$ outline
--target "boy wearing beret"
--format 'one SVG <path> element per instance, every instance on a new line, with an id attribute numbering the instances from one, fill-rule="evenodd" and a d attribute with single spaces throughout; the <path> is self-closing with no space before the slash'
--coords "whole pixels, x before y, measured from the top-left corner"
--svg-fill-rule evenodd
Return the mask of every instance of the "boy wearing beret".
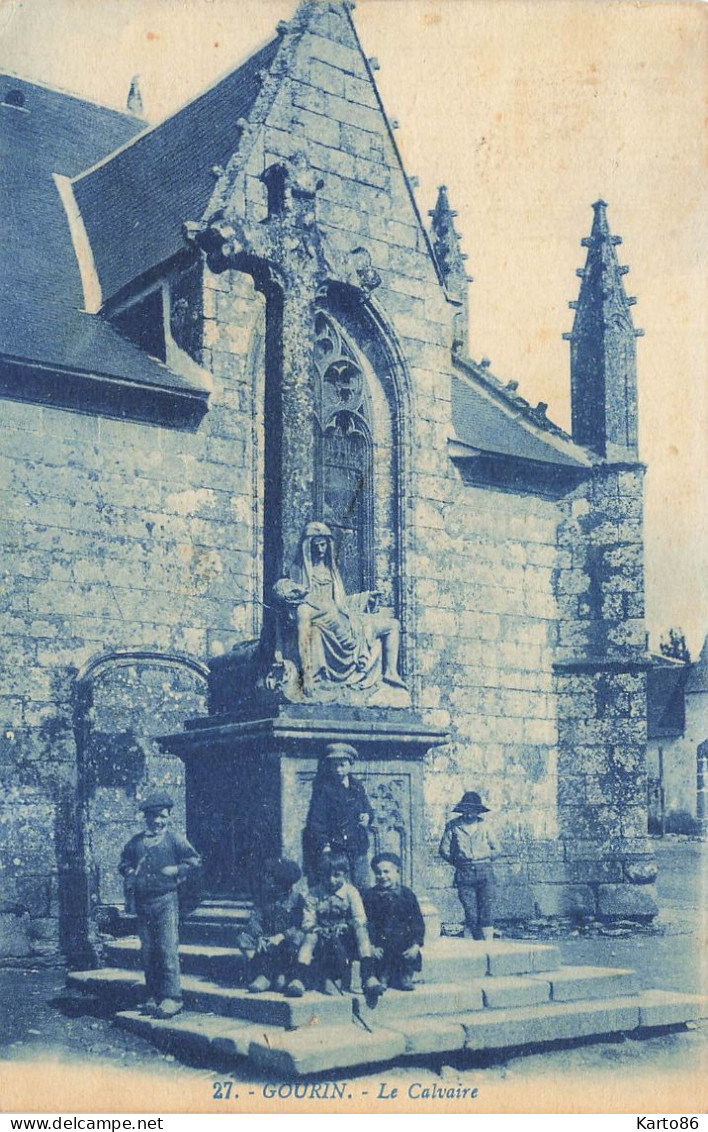
<path id="1" fill-rule="evenodd" d="M 422 968 L 421 949 L 423 945 L 425 928 L 423 918 L 417 898 L 411 889 L 401 885 L 401 858 L 394 853 L 382 852 L 373 858 L 372 865 L 376 884 L 365 893 L 363 898 L 377 977 L 383 985 L 406 991 L 414 990 L 413 975 Z"/>
<path id="2" fill-rule="evenodd" d="M 177 886 L 202 865 L 198 853 L 184 837 L 168 828 L 174 802 L 167 793 L 160 791 L 147 797 L 140 807 L 145 819 L 145 830 L 132 838 L 123 848 L 119 868 L 127 888 L 134 896 L 147 996 L 143 1010 L 162 1018 L 174 1017 L 182 1008 L 180 977 L 178 925 L 179 915 Z"/>

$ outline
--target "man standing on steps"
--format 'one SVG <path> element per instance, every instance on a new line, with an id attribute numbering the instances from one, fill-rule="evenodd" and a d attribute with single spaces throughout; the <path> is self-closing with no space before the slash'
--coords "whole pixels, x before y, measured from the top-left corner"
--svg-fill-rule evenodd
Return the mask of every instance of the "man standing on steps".
<path id="1" fill-rule="evenodd" d="M 161 1018 L 171 1018 L 182 1010 L 180 979 L 178 926 L 179 914 L 177 886 L 201 865 L 200 857 L 187 839 L 167 828 L 174 802 L 165 791 L 157 791 L 146 798 L 141 807 L 145 820 L 145 830 L 132 838 L 123 848 L 119 869 L 126 883 L 126 889 L 134 894 L 147 996 L 143 1011 Z"/>

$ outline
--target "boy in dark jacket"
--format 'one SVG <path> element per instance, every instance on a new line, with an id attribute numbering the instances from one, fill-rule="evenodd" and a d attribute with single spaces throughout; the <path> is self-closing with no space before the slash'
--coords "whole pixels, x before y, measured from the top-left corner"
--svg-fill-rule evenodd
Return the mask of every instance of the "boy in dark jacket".
<path id="1" fill-rule="evenodd" d="M 313 927 L 313 919 L 307 914 L 305 898 L 295 887 L 302 874 L 296 862 L 284 858 L 266 862 L 262 897 L 254 909 L 246 928 L 239 938 L 240 946 L 254 950 L 249 971 L 251 993 L 261 993 L 270 989 L 283 990 L 291 997 L 301 997 L 305 990 L 297 966 L 298 952 L 305 938 L 305 929 Z"/>
<path id="2" fill-rule="evenodd" d="M 122 851 L 119 869 L 126 883 L 126 887 L 134 896 L 147 996 L 144 1010 L 163 1018 L 172 1017 L 182 1009 L 180 980 L 178 924 L 179 915 L 177 887 L 188 875 L 200 867 L 201 861 L 195 849 L 183 836 L 168 829 L 173 802 L 167 793 L 161 791 L 148 796 L 141 806 L 146 828 L 127 843 Z"/>
<path id="3" fill-rule="evenodd" d="M 310 805 L 303 837 L 304 856 L 308 875 L 315 883 L 327 872 L 327 855 L 343 855 L 347 858 L 351 882 L 362 891 L 369 886 L 369 867 L 368 863 L 369 829 L 374 814 L 362 782 L 352 774 L 352 768 L 357 757 L 356 749 L 347 743 L 337 742 L 328 745 L 314 780 Z"/>
<path id="4" fill-rule="evenodd" d="M 406 991 L 414 990 L 413 975 L 422 968 L 421 950 L 424 940 L 425 925 L 418 901 L 413 891 L 400 883 L 401 859 L 396 853 L 384 852 L 373 858 L 372 867 L 377 883 L 366 892 L 363 899 L 377 976 L 383 985 Z"/>

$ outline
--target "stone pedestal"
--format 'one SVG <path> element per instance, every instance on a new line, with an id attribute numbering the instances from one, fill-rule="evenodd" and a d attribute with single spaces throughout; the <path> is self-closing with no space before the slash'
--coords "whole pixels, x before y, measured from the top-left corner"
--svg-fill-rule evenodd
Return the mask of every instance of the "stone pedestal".
<path id="1" fill-rule="evenodd" d="M 188 721 L 183 732 L 160 737 L 160 745 L 184 760 L 186 770 L 188 835 L 204 856 L 206 889 L 215 894 L 252 893 L 266 858 L 282 855 L 302 862 L 302 839 L 317 763 L 328 743 L 338 740 L 353 744 L 360 756 L 355 773 L 364 783 L 374 811 L 370 840 L 371 855 L 387 848 L 403 857 L 403 882 L 415 888 L 419 881 L 423 806 L 422 759 L 429 748 L 447 741 L 446 732 L 430 728 L 410 709 L 357 707 L 328 704 L 279 704 L 257 710 L 210 716 Z"/>

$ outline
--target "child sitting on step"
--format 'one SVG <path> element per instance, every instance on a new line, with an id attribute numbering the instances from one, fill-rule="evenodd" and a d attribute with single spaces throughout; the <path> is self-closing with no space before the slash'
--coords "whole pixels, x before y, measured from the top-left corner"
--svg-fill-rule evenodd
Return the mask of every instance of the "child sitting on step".
<path id="1" fill-rule="evenodd" d="M 349 881 L 349 861 L 343 854 L 332 854 L 325 859 L 322 882 L 311 890 L 308 903 L 314 926 L 307 933 L 299 955 L 301 973 L 308 983 L 316 985 L 326 994 L 336 994 L 351 989 L 351 964 L 354 959 L 360 959 L 362 984 L 366 993 L 376 995 L 383 989 L 373 971 L 371 946 L 366 923 L 366 915 L 360 894 Z"/>
<path id="2" fill-rule="evenodd" d="M 424 941 L 425 925 L 418 901 L 412 890 L 401 885 L 401 859 L 396 853 L 382 852 L 372 859 L 371 865 L 375 878 L 375 885 L 364 894 L 363 901 L 366 912 L 376 974 L 384 987 L 390 986 L 399 990 L 410 991 L 414 990 L 413 975 L 422 969 L 421 949 Z"/>
<path id="3" fill-rule="evenodd" d="M 443 859 L 455 867 L 454 881 L 464 911 L 466 927 L 475 939 L 490 940 L 494 938 L 493 915 L 494 881 L 492 867 L 492 861 L 497 852 L 496 844 L 483 825 L 482 815 L 489 812 L 477 792 L 467 791 L 453 811 L 461 815 L 447 823 L 441 842 L 439 852 Z"/>
<path id="4" fill-rule="evenodd" d="M 266 862 L 261 896 L 252 913 L 245 931 L 239 937 L 240 947 L 254 951 L 249 965 L 250 993 L 261 993 L 271 989 L 284 991 L 293 997 L 301 997 L 305 988 L 298 976 L 297 962 L 299 950 L 305 939 L 305 929 L 314 926 L 314 921 L 307 911 L 305 897 L 295 887 L 303 874 L 296 862 L 284 858 Z"/>

